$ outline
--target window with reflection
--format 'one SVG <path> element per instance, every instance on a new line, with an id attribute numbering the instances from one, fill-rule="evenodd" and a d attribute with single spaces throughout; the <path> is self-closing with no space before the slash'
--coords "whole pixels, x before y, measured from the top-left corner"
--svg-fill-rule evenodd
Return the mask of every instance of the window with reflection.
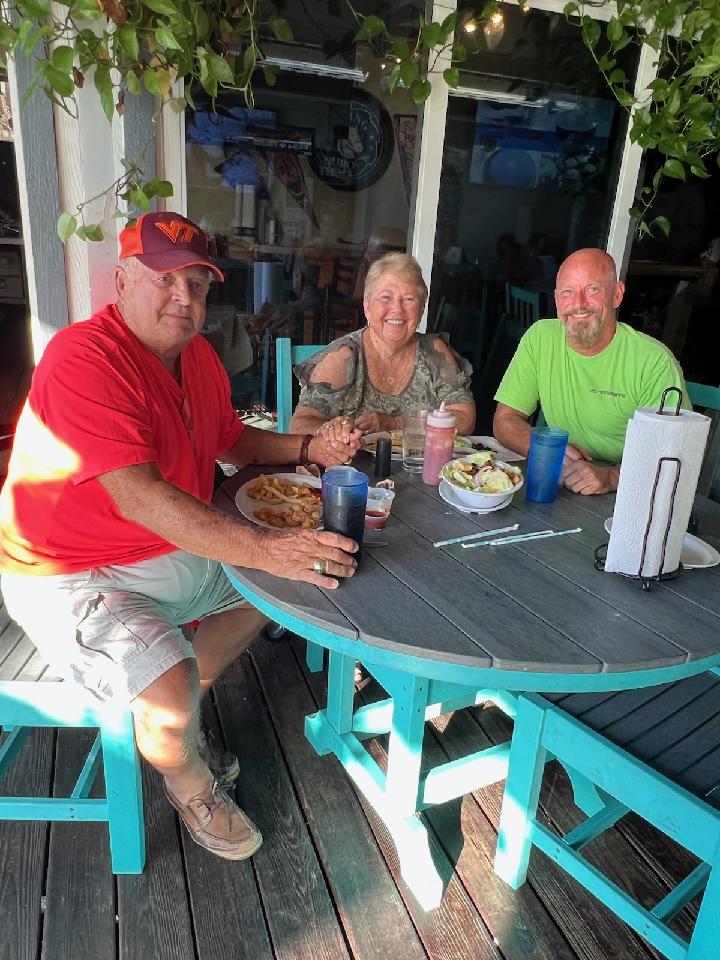
<path id="1" fill-rule="evenodd" d="M 209 234 L 226 282 L 211 289 L 204 333 L 216 349 L 230 375 L 235 406 L 246 409 L 258 404 L 272 408 L 274 401 L 273 344 L 277 337 L 288 336 L 296 343 L 324 344 L 363 325 L 362 295 L 367 266 L 386 251 L 407 249 L 418 111 L 406 91 L 388 89 L 388 64 L 366 46 L 352 44 L 357 26 L 347 5 L 306 0 L 302 5 L 277 5 L 277 14 L 289 20 L 294 40 L 281 42 L 273 37 L 263 37 L 262 52 L 277 75 L 272 86 L 260 77 L 254 84 L 254 104 L 249 107 L 242 96 L 221 92 L 214 104 L 201 88 L 193 89 L 194 108 L 186 111 L 187 210 Z M 422 4 L 365 3 L 358 10 L 381 13 L 395 33 L 416 29 Z"/>
<path id="2" fill-rule="evenodd" d="M 679 360 L 687 380 L 717 386 L 720 380 L 715 347 L 717 318 L 720 311 L 720 229 L 713 216 L 720 200 L 720 174 L 715 163 L 709 163 L 709 179 L 690 177 L 685 181 L 669 178 L 663 180 L 648 216 L 649 221 L 658 216 L 666 217 L 671 227 L 668 235 L 656 227 L 652 233 L 634 240 L 627 267 L 626 292 L 620 315 L 622 320 L 663 341 Z M 667 157 L 651 150 L 644 158 L 639 181 L 641 187 L 651 187 L 655 175 Z"/>
<path id="3" fill-rule="evenodd" d="M 488 425 L 494 407 L 492 396 L 517 343 L 516 325 L 503 322 L 519 305 L 510 288 L 520 288 L 528 317 L 554 315 L 554 282 L 559 264 L 569 252 L 587 246 L 605 246 L 627 117 L 609 92 L 577 28 L 562 14 L 501 5 L 500 12 L 470 35 L 459 27 L 458 40 L 477 49 L 462 65 L 458 94 L 451 96 L 448 108 L 428 326 L 449 332 L 453 345 L 473 361 L 479 426 Z M 631 81 L 636 68 L 636 50 L 626 48 L 622 65 Z"/>

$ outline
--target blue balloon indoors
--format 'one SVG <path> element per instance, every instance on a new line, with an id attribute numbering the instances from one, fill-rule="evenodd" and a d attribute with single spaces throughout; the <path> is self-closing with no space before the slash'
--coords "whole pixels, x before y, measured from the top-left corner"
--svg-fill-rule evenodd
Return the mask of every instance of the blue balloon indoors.
<path id="1" fill-rule="evenodd" d="M 520 187 L 535 187 L 537 174 L 534 161 L 527 151 L 508 148 L 496 150 L 489 159 L 487 163 L 487 172 L 489 181 L 497 186 Z"/>

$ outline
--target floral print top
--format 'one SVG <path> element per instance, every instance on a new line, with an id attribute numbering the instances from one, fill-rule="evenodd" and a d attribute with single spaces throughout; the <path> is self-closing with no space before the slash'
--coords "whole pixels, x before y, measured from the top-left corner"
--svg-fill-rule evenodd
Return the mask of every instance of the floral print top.
<path id="1" fill-rule="evenodd" d="M 417 350 L 414 370 L 406 387 L 398 395 L 385 393 L 372 384 L 368 376 L 361 329 L 339 338 L 304 362 L 294 366 L 294 372 L 301 385 L 299 405 L 316 409 L 328 419 L 342 415 L 356 416 L 362 413 L 369 412 L 398 416 L 414 409 L 436 409 L 443 400 L 447 404 L 474 403 L 470 387 L 472 366 L 450 348 L 455 363 L 450 362 L 447 357 L 437 346 L 438 341 L 448 342 L 447 334 L 416 334 Z M 346 363 L 347 375 L 345 384 L 336 389 L 326 382 L 310 383 L 311 376 L 318 363 L 330 353 L 344 347 L 351 349 Z"/>

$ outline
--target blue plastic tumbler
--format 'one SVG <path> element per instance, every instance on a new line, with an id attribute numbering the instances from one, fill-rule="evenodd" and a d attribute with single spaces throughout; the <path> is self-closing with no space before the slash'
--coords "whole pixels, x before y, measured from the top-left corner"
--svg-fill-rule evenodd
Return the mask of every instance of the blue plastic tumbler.
<path id="1" fill-rule="evenodd" d="M 354 557 L 359 563 L 364 530 L 365 516 L 369 482 L 366 475 L 352 467 L 333 467 L 326 470 L 322 478 L 323 524 L 325 530 L 341 534 L 357 542 L 359 548 Z"/>
<path id="2" fill-rule="evenodd" d="M 568 431 L 553 427 L 537 427 L 532 429 L 526 477 L 526 499 L 540 503 L 551 503 L 555 499 L 569 437 Z"/>

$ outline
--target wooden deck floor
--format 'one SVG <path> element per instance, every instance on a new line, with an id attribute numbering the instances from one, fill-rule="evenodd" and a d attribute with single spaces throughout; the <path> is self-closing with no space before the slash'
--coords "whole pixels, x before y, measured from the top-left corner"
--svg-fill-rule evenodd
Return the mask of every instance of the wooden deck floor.
<path id="1" fill-rule="evenodd" d="M 226 744 L 242 758 L 237 798 L 258 822 L 266 841 L 251 862 L 228 863 L 210 855 L 191 842 L 163 797 L 158 775 L 144 769 L 148 861 L 142 877 L 112 877 L 107 838 L 103 825 L 0 822 L 0 960 L 386 960 L 530 960 L 646 960 L 657 955 L 537 851 L 532 858 L 528 884 L 514 893 L 492 873 L 501 784 L 440 807 L 428 815 L 436 859 L 449 881 L 441 908 L 424 914 L 399 879 L 394 847 L 333 757 L 318 757 L 303 736 L 303 717 L 324 703 L 324 678 L 304 670 L 302 644 L 296 641 L 260 641 L 215 685 L 208 711 Z M 665 839 L 631 815 L 607 837 L 592 844 L 594 860 L 646 904 L 666 893 L 668 879 L 682 876 L 694 865 Z M 0 792 L 65 790 L 79 768 L 85 732 L 38 731 L 15 763 Z M 449 715 L 432 724 L 427 755 L 454 757 L 507 737 L 509 723 L 496 708 L 477 709 Z M 0 674 L 37 674 L 39 658 L 0 606 Z M 563 829 L 579 821 L 564 773 L 553 764 L 546 774 L 543 796 L 546 819 Z M 383 741 L 370 741 L 373 753 L 383 761 Z M 676 929 L 686 932 L 690 914 L 681 914 Z M 372 694 L 370 684 L 359 696 Z"/>

